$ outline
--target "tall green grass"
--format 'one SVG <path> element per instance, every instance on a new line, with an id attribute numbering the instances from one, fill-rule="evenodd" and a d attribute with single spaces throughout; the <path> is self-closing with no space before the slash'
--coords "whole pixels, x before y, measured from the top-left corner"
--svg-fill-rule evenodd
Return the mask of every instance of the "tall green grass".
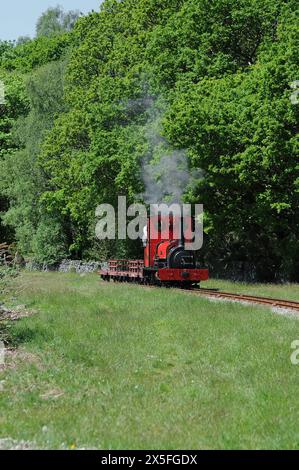
<path id="1" fill-rule="evenodd" d="M 299 367 L 291 364 L 291 342 L 299 337 L 299 322 L 296 318 L 277 315 L 266 308 L 221 302 L 215 302 L 178 291 L 144 288 L 136 286 L 107 284 L 99 281 L 96 276 L 86 276 L 55 274 L 25 274 L 15 281 L 10 296 L 34 309 L 38 309 L 39 313 L 16 323 L 11 330 L 12 340 L 20 351 L 15 368 L 6 370 L 0 379 L 5 379 L 4 391 L 0 393 L 0 437 L 29 441 L 41 448 L 63 448 L 86 447 L 112 449 L 140 448 L 187 449 L 299 448 L 298 405 Z"/>

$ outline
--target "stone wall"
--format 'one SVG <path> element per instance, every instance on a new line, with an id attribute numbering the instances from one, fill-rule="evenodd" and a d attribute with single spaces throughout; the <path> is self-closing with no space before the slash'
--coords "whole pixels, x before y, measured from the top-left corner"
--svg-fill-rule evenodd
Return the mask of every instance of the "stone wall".
<path id="1" fill-rule="evenodd" d="M 26 263 L 26 269 L 33 271 L 38 271 L 47 272 L 56 271 L 66 273 L 70 272 L 83 273 L 92 273 L 97 271 L 101 268 L 101 263 L 94 261 L 89 261 L 89 262 L 78 260 L 63 260 L 62 262 L 54 265 L 41 264 L 32 262 Z"/>
<path id="2" fill-rule="evenodd" d="M 86 262 L 78 260 L 63 260 L 60 264 L 58 268 L 58 271 L 68 273 L 66 272 L 87 273 L 91 273 L 95 272 L 99 270 L 101 266 L 99 262 L 92 261 Z"/>

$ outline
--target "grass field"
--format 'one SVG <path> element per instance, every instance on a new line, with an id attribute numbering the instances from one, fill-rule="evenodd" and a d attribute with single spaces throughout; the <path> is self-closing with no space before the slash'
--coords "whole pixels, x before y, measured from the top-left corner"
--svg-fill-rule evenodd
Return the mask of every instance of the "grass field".
<path id="1" fill-rule="evenodd" d="M 23 440 L 38 448 L 157 449 L 216 449 L 299 448 L 298 405 L 299 366 L 292 365 L 290 360 L 292 340 L 299 339 L 299 319 L 273 313 L 267 308 L 211 301 L 178 291 L 159 289 L 155 290 L 129 285 L 102 284 L 95 275 L 35 274 L 25 273 L 15 280 L 6 297 L 6 303 L 12 305 L 24 304 L 38 313 L 14 323 L 10 330 L 11 339 L 19 353 L 9 360 L 14 365 L 0 373 L 3 389 L 0 393 L 0 439 Z M 299 286 L 234 286 L 228 283 L 210 280 L 209 287 L 220 287 L 231 291 L 234 287 L 248 292 L 299 299 Z"/>

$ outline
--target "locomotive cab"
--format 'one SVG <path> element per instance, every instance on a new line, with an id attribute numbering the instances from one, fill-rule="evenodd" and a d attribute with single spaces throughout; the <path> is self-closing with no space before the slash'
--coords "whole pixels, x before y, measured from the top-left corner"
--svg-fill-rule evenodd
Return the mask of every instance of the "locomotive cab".
<path id="1" fill-rule="evenodd" d="M 197 269 L 196 256 L 196 252 L 185 249 L 186 242 L 192 242 L 194 221 L 191 216 L 185 217 L 156 215 L 148 218 L 146 230 L 145 229 L 146 237 L 144 240 L 144 277 L 152 282 L 167 284 L 195 284 L 208 278 L 208 270 Z"/>

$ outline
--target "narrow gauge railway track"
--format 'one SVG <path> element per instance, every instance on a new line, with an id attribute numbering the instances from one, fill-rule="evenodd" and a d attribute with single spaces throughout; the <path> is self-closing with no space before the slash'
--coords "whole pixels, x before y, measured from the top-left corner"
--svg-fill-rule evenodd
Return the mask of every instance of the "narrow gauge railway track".
<path id="1" fill-rule="evenodd" d="M 271 307 L 276 307 L 280 308 L 291 309 L 299 313 L 299 302 L 290 300 L 279 299 L 267 297 L 263 297 L 251 295 L 243 294 L 238 294 L 226 292 L 219 291 L 215 289 L 195 288 L 193 289 L 180 289 L 186 292 L 193 293 L 193 294 L 216 298 L 221 299 L 225 299 L 233 301 L 245 302 L 258 304 L 263 305 L 267 305 Z"/>
<path id="2" fill-rule="evenodd" d="M 291 300 L 278 299 L 269 297 L 265 297 L 243 294 L 234 293 L 226 292 L 221 291 L 215 288 L 197 288 L 199 287 L 188 288 L 176 287 L 179 291 L 195 295 L 198 295 L 218 299 L 228 300 L 240 302 L 244 302 L 262 305 L 279 308 L 287 309 L 299 312 L 299 302 Z M 145 284 L 139 284 L 145 287 L 154 289 L 159 288 L 164 286 L 156 286 Z"/>
<path id="3" fill-rule="evenodd" d="M 257 304 L 272 307 L 287 309 L 299 312 L 299 302 L 291 300 L 278 299 L 269 297 L 265 297 L 243 294 L 224 292 L 221 291 L 216 288 L 200 288 L 196 287 L 190 288 L 186 288 L 176 287 L 175 289 L 179 290 L 179 291 L 195 295 L 198 295 L 206 297 L 212 297 L 221 300 L 221 299 L 242 302 Z M 147 288 L 154 289 L 160 288 L 164 286 L 158 286 L 138 284 Z"/>

